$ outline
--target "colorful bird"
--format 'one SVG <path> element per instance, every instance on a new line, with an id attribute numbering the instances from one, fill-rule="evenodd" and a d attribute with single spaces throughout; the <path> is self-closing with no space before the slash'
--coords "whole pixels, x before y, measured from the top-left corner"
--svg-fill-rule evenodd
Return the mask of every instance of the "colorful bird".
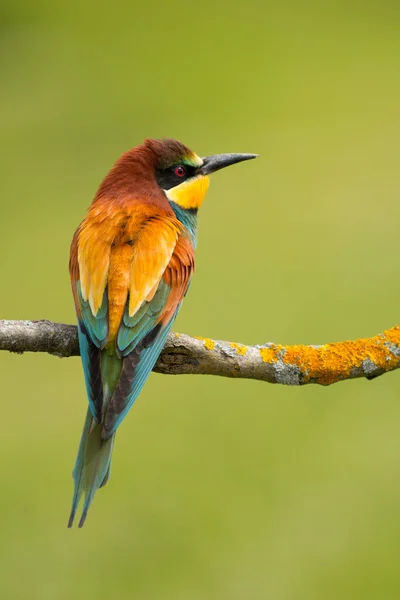
<path id="1" fill-rule="evenodd" d="M 72 526 L 79 501 L 84 493 L 84 505 L 79 527 L 83 526 L 94 495 L 109 479 L 111 458 L 116 431 L 143 387 L 161 351 L 187 291 L 194 271 L 194 255 L 197 231 L 197 212 L 204 199 L 209 183 L 209 174 L 232 164 L 254 158 L 255 154 L 222 154 L 201 158 L 177 140 L 148 140 L 122 155 L 102 182 L 84 220 L 74 234 L 70 255 L 70 274 L 78 324 L 79 343 L 89 404 L 73 473 L 74 485 L 73 503 L 68 525 Z"/>

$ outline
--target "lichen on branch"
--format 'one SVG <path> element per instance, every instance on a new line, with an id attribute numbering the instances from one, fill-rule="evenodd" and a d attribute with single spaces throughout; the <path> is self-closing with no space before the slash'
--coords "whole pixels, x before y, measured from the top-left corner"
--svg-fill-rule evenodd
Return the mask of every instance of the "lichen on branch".
<path id="1" fill-rule="evenodd" d="M 363 377 L 371 379 L 400 367 L 400 327 L 396 326 L 373 337 L 351 341 L 337 342 L 317 346 L 309 345 L 296 345 L 286 346 L 270 343 L 264 345 L 248 346 L 242 344 L 199 337 L 194 338 L 183 334 L 171 333 L 154 369 L 157 372 L 167 374 L 204 374 L 238 378 L 245 378 L 289 385 L 302 385 L 310 383 L 328 385 L 339 381 Z M 76 326 L 44 321 L 14 321 L 0 320 L 0 349 L 18 353 L 29 352 L 45 352 L 61 357 L 78 356 L 79 351 Z"/>

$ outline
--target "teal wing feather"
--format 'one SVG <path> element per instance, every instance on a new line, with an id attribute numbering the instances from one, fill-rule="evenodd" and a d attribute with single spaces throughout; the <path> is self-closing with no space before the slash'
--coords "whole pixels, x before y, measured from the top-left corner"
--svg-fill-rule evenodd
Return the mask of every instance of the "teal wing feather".
<path id="1" fill-rule="evenodd" d="M 162 279 L 156 293 L 150 302 L 144 302 L 136 313 L 130 318 L 127 305 L 117 338 L 117 351 L 123 359 L 123 363 L 119 380 L 108 406 L 104 423 L 103 438 L 108 439 L 116 430 L 126 415 L 139 394 L 153 367 L 165 343 L 166 339 L 178 312 L 180 304 L 176 309 L 169 321 L 164 324 L 158 322 L 167 303 L 172 288 Z"/>
<path id="2" fill-rule="evenodd" d="M 104 293 L 102 304 L 96 316 L 93 315 L 88 301 L 85 301 L 82 296 L 79 280 L 77 283 L 77 296 L 80 309 L 80 317 L 78 321 L 78 334 L 82 363 L 90 410 L 96 422 L 99 423 L 101 420 L 103 401 L 103 386 L 101 372 L 101 351 L 107 341 L 108 327 L 108 310 L 107 287 Z"/>
<path id="3" fill-rule="evenodd" d="M 162 279 L 153 298 L 150 302 L 145 301 L 138 310 L 132 317 L 129 316 L 128 305 L 126 305 L 121 325 L 120 326 L 117 338 L 117 352 L 122 356 L 127 356 L 135 347 L 155 326 L 167 302 L 171 289 Z"/>
<path id="4" fill-rule="evenodd" d="M 103 297 L 102 304 L 95 317 L 90 307 L 89 302 L 84 300 L 82 294 L 79 280 L 77 283 L 77 295 L 81 313 L 81 319 L 83 322 L 91 340 L 97 347 L 102 349 L 106 343 L 108 332 L 108 298 L 107 287 L 105 290 Z"/>

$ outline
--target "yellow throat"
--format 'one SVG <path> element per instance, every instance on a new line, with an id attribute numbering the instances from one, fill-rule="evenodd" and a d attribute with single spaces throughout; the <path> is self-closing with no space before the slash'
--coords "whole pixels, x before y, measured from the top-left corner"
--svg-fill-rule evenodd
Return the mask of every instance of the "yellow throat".
<path id="1" fill-rule="evenodd" d="M 164 190 L 169 200 L 174 202 L 184 209 L 188 209 L 199 208 L 203 201 L 209 186 L 209 177 L 204 175 L 199 175 L 185 181 L 181 184 L 168 190 Z"/>

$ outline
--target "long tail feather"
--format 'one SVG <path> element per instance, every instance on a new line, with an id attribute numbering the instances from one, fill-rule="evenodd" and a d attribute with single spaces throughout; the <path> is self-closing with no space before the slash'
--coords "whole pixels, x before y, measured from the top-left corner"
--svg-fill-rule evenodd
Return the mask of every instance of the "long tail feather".
<path id="1" fill-rule="evenodd" d="M 68 528 L 72 527 L 74 521 L 75 515 L 83 490 L 83 476 L 84 460 L 86 441 L 88 437 L 93 418 L 89 408 L 87 412 L 81 437 L 77 457 L 73 471 L 74 487 L 74 491 L 71 511 L 68 523 Z"/>
<path id="2" fill-rule="evenodd" d="M 85 453 L 84 470 L 85 500 L 82 515 L 78 526 L 82 527 L 86 519 L 89 508 L 96 492 L 102 485 L 107 476 L 109 470 L 115 435 L 107 441 L 101 439 L 102 425 L 96 424 L 89 434 Z"/>
<path id="3" fill-rule="evenodd" d="M 104 485 L 108 481 L 115 435 L 106 441 L 101 438 L 102 424 L 96 424 L 89 409 L 87 413 L 78 452 L 76 463 L 73 471 L 74 485 L 74 492 L 71 512 L 68 523 L 68 527 L 72 527 L 79 502 L 83 494 L 85 498 L 82 515 L 78 526 L 82 527 L 86 519 L 88 511 L 97 490 Z"/>
<path id="4" fill-rule="evenodd" d="M 94 419 L 90 407 L 87 412 L 81 437 L 77 458 L 73 472 L 74 486 L 74 491 L 71 511 L 67 527 L 72 527 L 79 502 L 84 494 L 84 503 L 82 515 L 78 526 L 82 527 L 86 519 L 88 511 L 97 490 L 105 485 L 109 478 L 112 452 L 114 443 L 115 434 L 104 440 L 101 436 L 104 425 L 104 421 L 98 424 Z M 121 369 L 122 361 L 116 356 L 103 351 L 101 355 L 101 373 L 103 388 L 103 397 L 104 407 L 106 407 L 118 381 Z"/>

